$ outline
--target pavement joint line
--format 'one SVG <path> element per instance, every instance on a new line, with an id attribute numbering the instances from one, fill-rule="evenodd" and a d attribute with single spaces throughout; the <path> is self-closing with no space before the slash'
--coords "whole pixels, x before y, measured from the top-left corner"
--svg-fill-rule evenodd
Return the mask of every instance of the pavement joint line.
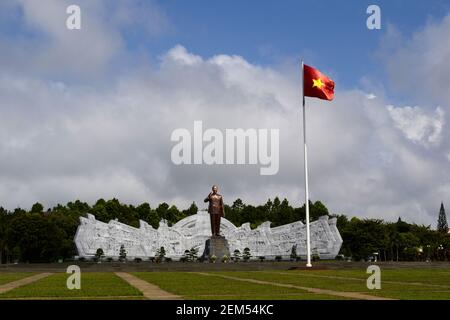
<path id="1" fill-rule="evenodd" d="M 80 296 L 62 297 L 46 296 L 43 296 L 39 297 L 24 297 L 4 298 L 0 297 L 0 300 L 115 300 L 119 299 L 126 300 L 138 300 L 142 299 L 142 296 Z"/>
<path id="2" fill-rule="evenodd" d="M 450 288 L 450 285 L 445 285 L 429 284 L 417 282 L 403 282 L 397 281 L 383 280 L 383 283 L 397 284 L 406 285 L 421 286 L 425 286 L 441 288 L 446 288 L 446 289 Z M 362 278 L 347 277 L 335 276 L 317 275 L 313 274 L 309 274 L 298 272 L 297 275 L 299 275 L 307 277 L 330 278 L 330 279 L 345 280 L 366 281 L 366 279 Z M 286 275 L 290 275 L 294 274 L 283 272 L 262 271 L 260 272 L 268 273 Z"/>
<path id="3" fill-rule="evenodd" d="M 125 272 L 115 272 L 115 274 L 134 287 L 141 292 L 145 298 L 152 300 L 181 300 L 182 297 L 171 293 L 166 291 L 155 285 L 151 283 L 141 279 L 129 273 Z"/>
<path id="4" fill-rule="evenodd" d="M 290 288 L 294 288 L 304 290 L 308 292 L 327 295 L 336 296 L 361 300 L 397 300 L 395 299 L 382 297 L 370 295 L 362 293 L 354 292 L 334 291 L 334 290 L 305 287 L 295 285 L 266 281 L 259 280 L 246 278 L 242 278 L 229 276 L 218 274 L 212 274 L 197 272 L 199 274 L 206 276 L 212 276 L 221 277 L 227 279 L 254 283 L 259 284 L 278 286 L 283 287 Z"/>
<path id="5" fill-rule="evenodd" d="M 30 284 L 34 282 L 52 275 L 52 273 L 40 273 L 35 275 L 24 278 L 10 282 L 7 283 L 0 286 L 0 294 L 2 294 L 12 290 L 19 287 Z"/>

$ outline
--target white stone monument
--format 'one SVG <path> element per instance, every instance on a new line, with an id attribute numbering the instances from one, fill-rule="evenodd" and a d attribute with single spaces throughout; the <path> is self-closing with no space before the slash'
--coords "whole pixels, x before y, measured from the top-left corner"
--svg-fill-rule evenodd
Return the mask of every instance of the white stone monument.
<path id="1" fill-rule="evenodd" d="M 93 258 L 98 248 L 102 248 L 106 257 L 118 258 L 121 245 L 124 245 L 128 259 L 140 258 L 145 261 L 154 256 L 159 247 L 165 247 L 167 257 L 178 260 L 184 255 L 185 250 L 197 248 L 200 256 L 204 250 L 205 241 L 211 237 L 210 217 L 208 213 L 200 211 L 197 214 L 184 218 L 171 227 L 162 219 L 157 230 L 141 219 L 139 228 L 132 227 L 114 220 L 107 223 L 96 220 L 92 214 L 80 218 L 80 222 L 74 240 L 80 257 Z M 262 256 L 267 260 L 273 259 L 277 256 L 289 259 L 293 245 L 296 246 L 297 255 L 304 259 L 306 255 L 306 226 L 300 221 L 277 227 L 271 228 L 268 221 L 261 224 L 255 229 L 251 229 L 249 223 L 245 223 L 238 228 L 226 219 L 222 218 L 220 227 L 221 233 L 228 241 L 231 254 L 237 249 L 242 253 L 247 246 L 254 260 Z M 336 226 L 336 219 L 323 216 L 311 223 L 311 248 L 313 253 L 317 253 L 321 259 L 334 259 L 339 252 L 342 243 L 342 239 Z"/>

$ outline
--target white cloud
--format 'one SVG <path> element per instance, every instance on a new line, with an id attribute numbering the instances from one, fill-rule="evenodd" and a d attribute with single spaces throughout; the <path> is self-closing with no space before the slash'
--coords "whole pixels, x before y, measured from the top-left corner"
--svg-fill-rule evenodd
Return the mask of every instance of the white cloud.
<path id="1" fill-rule="evenodd" d="M 138 29 L 141 38 L 161 36 L 173 31 L 174 27 L 163 10 L 160 9 L 153 0 L 140 1 L 130 0 L 123 0 L 111 3 L 112 21 L 130 33 L 135 33 Z"/>
<path id="2" fill-rule="evenodd" d="M 0 83 L 2 102 L 0 132 L 4 138 L 0 144 L 1 176 L 3 188 L 0 192 L 0 202 L 8 207 L 30 205 L 35 201 L 42 201 L 47 205 L 79 198 L 89 201 L 115 196 L 126 202 L 149 201 L 153 204 L 164 201 L 186 205 L 194 199 L 199 203 L 212 184 L 219 183 L 228 203 L 239 196 L 249 203 L 260 203 L 275 195 L 285 196 L 298 206 L 303 200 L 301 130 L 298 83 L 273 68 L 262 68 L 245 61 L 242 57 L 221 55 L 206 59 L 188 52 L 184 47 L 176 46 L 165 54 L 157 71 L 143 73 L 139 71 L 120 78 L 108 90 L 96 91 L 94 87 L 79 86 L 5 75 Z M 343 212 L 353 215 L 394 218 L 400 215 L 415 221 L 429 221 L 428 217 L 417 217 L 418 211 L 407 205 L 413 198 L 418 199 L 423 191 L 417 181 L 431 189 L 438 172 L 434 161 L 414 152 L 411 145 L 402 138 L 402 133 L 394 127 L 383 101 L 367 100 L 364 93 L 359 91 L 340 91 L 332 103 L 311 99 L 307 101 L 307 128 L 309 137 L 311 196 L 328 204 L 333 212 Z M 171 131 L 178 128 L 192 129 L 194 120 L 202 120 L 206 128 L 280 128 L 280 170 L 277 176 L 259 176 L 259 166 L 174 166 L 169 157 L 174 144 L 170 140 Z"/>
<path id="3" fill-rule="evenodd" d="M 449 33 L 450 27 L 450 13 L 442 19 L 438 21 L 430 19 L 428 24 L 423 28 L 414 33 L 411 37 L 404 36 L 392 26 L 389 27 L 388 34 L 383 44 L 384 49 L 382 53 L 383 59 L 383 64 L 386 65 L 390 78 L 390 84 L 394 89 L 399 90 L 411 98 L 423 99 L 428 102 L 441 104 L 450 102 L 450 90 L 448 90 L 448 84 L 450 80 L 450 41 Z"/>
<path id="4" fill-rule="evenodd" d="M 110 61 L 126 51 L 118 26 L 105 27 L 104 21 L 93 21 L 96 31 L 79 45 L 99 47 L 93 57 L 78 50 L 72 55 L 86 56 L 84 62 L 69 68 L 62 52 L 68 50 L 68 44 L 55 28 L 56 22 L 42 20 L 47 16 L 38 8 L 28 13 L 27 22 L 39 25 L 40 30 L 54 40 L 37 48 L 37 55 L 28 56 L 30 45 L 13 38 L 1 46 L 14 49 L 15 54 L 0 52 L 3 67 L 0 72 L 0 204 L 10 208 L 20 205 L 26 207 L 39 200 L 48 206 L 78 198 L 92 202 L 100 198 L 116 197 L 125 202 L 149 201 L 152 205 L 164 201 L 184 206 L 195 200 L 199 205 L 212 184 L 218 183 L 227 203 L 238 197 L 249 203 L 260 203 L 275 195 L 286 196 L 296 205 L 303 203 L 303 165 L 301 116 L 298 66 L 291 65 L 292 75 L 274 67 L 263 67 L 253 64 L 242 57 L 221 54 L 211 57 L 202 57 L 181 46 L 175 46 L 162 56 L 159 65 L 149 67 L 145 63 L 119 76 L 113 72 L 105 79 L 72 83 L 64 81 L 64 77 L 48 80 L 48 73 L 73 74 L 75 67 L 82 76 L 101 72 L 95 64 L 98 59 Z M 448 169 L 447 155 L 450 146 L 444 124 L 448 119 L 448 101 L 441 101 L 443 107 L 430 111 L 424 108 L 386 108 L 388 101 L 376 92 L 378 99 L 368 99 L 364 91 L 337 91 L 333 103 L 308 98 L 307 105 L 311 198 L 325 201 L 332 212 L 369 217 L 395 219 L 399 216 L 420 223 L 434 224 L 438 204 L 449 195 L 450 181 L 445 173 Z M 259 166 L 174 166 L 170 160 L 171 132 L 178 128 L 192 129 L 194 120 L 202 120 L 205 127 L 222 129 L 231 128 L 255 128 L 280 129 L 280 170 L 277 176 L 259 176 Z M 42 62 L 47 51 L 53 56 L 52 64 Z M 405 79 L 409 69 L 400 69 Z M 422 148 L 430 143 L 434 148 Z"/>
<path id="5" fill-rule="evenodd" d="M 166 60 L 173 61 L 177 63 L 179 63 L 187 65 L 193 65 L 198 64 L 202 62 L 202 58 L 201 57 L 187 52 L 186 48 L 180 45 L 177 45 L 169 51 L 166 55 Z"/>
<path id="6" fill-rule="evenodd" d="M 25 69 L 27 74 L 34 72 L 41 76 L 56 76 L 60 77 L 70 75 L 84 78 L 88 78 L 105 71 L 108 65 L 117 53 L 123 46 L 123 42 L 117 29 L 108 28 L 104 18 L 109 14 L 102 11 L 103 7 L 99 1 L 78 1 L 77 3 L 81 8 L 81 30 L 69 30 L 66 26 L 66 20 L 68 16 L 65 9 L 74 2 L 67 0 L 48 0 L 36 1 L 16 0 L 20 7 L 23 14 L 18 23 L 28 31 L 27 36 L 16 38 L 14 42 L 2 43 L 1 47 L 2 67 L 14 69 L 21 68 Z"/>
<path id="7" fill-rule="evenodd" d="M 13 3 L 22 14 L 13 16 L 17 16 L 15 23 L 25 31 L 17 36 L 5 35 L 5 41 L 0 41 L 0 69 L 16 73 L 19 71 L 28 76 L 33 74 L 39 77 L 61 78 L 71 80 L 80 80 L 85 83 L 89 81 L 95 82 L 107 79 L 121 66 L 125 65 L 137 57 L 128 55 L 127 47 L 128 43 L 124 40 L 125 35 L 134 38 L 138 37 L 141 41 L 170 32 L 173 28 L 165 14 L 153 1 L 135 1 L 127 0 L 110 2 L 98 0 L 79 0 L 75 2 L 81 9 L 81 30 L 69 30 L 66 26 L 66 20 L 69 16 L 66 12 L 66 8 L 75 3 L 71 0 L 42 0 L 38 1 L 20 0 L 16 0 L 8 6 L 4 7 L 4 11 L 13 10 Z M 131 44 L 139 48 L 139 43 Z M 2 35 L 0 30 L 0 40 Z"/>
<path id="8" fill-rule="evenodd" d="M 419 107 L 408 107 L 410 106 L 396 108 L 388 104 L 387 109 L 395 123 L 395 126 L 402 131 L 406 138 L 416 143 L 426 146 L 435 145 L 439 144 L 441 137 L 441 133 L 445 123 L 444 112 L 441 108 L 438 107 L 433 114 L 427 114 L 426 111 Z"/>

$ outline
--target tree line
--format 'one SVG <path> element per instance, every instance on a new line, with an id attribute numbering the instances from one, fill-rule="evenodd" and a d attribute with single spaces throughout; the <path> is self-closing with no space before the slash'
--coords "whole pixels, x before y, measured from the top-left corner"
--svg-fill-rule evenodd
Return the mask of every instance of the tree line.
<path id="1" fill-rule="evenodd" d="M 197 213 L 199 209 L 194 202 L 186 209 L 181 210 L 164 202 L 153 208 L 147 202 L 136 206 L 121 203 L 116 199 L 107 200 L 99 199 L 93 206 L 79 200 L 44 210 L 43 204 L 35 203 L 30 210 L 18 208 L 10 212 L 0 206 L 0 261 L 4 263 L 16 261 L 25 262 L 51 262 L 73 258 L 77 253 L 73 240 L 79 223 L 79 217 L 91 213 L 95 215 L 97 220 L 105 222 L 116 219 L 121 222 L 135 227 L 139 227 L 139 220 L 145 221 L 157 229 L 160 221 L 164 219 L 171 225 L 186 217 Z M 390 261 L 423 260 L 427 259 L 442 260 L 450 258 L 450 235 L 443 231 L 439 232 L 428 226 L 407 223 L 400 219 L 396 222 L 387 222 L 376 219 L 349 219 L 344 215 L 332 215 L 321 201 L 310 202 L 310 216 L 312 221 L 323 215 L 337 218 L 337 226 L 343 238 L 341 254 L 356 260 L 365 259 L 370 256 L 376 255 L 382 260 Z M 235 200 L 232 205 L 225 205 L 226 218 L 238 227 L 248 221 L 253 229 L 265 221 L 271 221 L 273 227 L 297 221 L 305 221 L 305 206 L 297 207 L 291 206 L 287 199 L 281 200 L 276 196 L 273 200 L 269 199 L 265 204 L 256 206 L 243 203 L 241 199 Z"/>

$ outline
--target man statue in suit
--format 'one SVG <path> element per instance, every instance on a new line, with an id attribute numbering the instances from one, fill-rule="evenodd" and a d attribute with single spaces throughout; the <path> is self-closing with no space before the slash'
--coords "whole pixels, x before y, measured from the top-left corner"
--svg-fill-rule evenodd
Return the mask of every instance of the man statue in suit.
<path id="1" fill-rule="evenodd" d="M 212 236 L 220 236 L 220 221 L 222 216 L 225 216 L 224 208 L 223 199 L 221 195 L 217 193 L 218 189 L 217 185 L 213 185 L 212 190 L 204 201 L 209 203 L 208 211 L 210 215 L 211 226 Z"/>

